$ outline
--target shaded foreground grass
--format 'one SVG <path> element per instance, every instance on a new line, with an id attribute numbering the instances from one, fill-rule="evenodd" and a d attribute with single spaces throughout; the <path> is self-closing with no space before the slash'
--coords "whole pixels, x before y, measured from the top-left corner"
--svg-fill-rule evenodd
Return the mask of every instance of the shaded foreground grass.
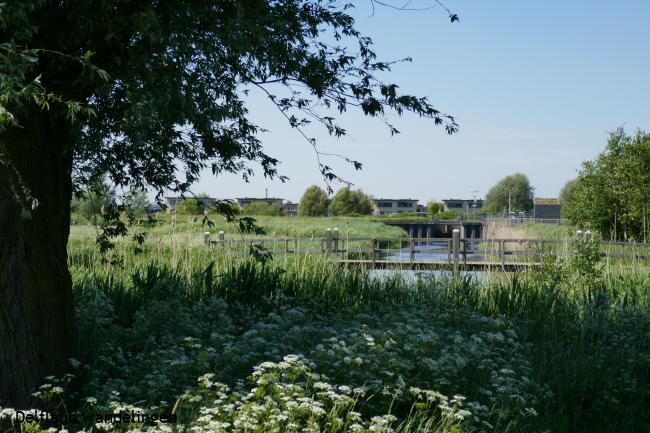
<path id="1" fill-rule="evenodd" d="M 398 274 L 380 280 L 360 271 L 342 269 L 325 256 L 278 257 L 266 267 L 247 259 L 244 255 L 186 245 L 158 243 L 147 246 L 141 255 L 133 255 L 128 244 L 121 244 L 108 256 L 100 256 L 92 242 L 77 239 L 71 243 L 69 259 L 74 282 L 82 351 L 76 381 L 68 386 L 77 393 L 53 392 L 58 379 L 38 392 L 41 400 L 51 407 L 103 412 L 135 407 L 151 412 L 176 410 L 179 422 L 174 428 L 201 431 L 471 431 L 648 432 L 650 399 L 650 279 L 644 274 L 623 273 L 591 263 L 547 263 L 542 270 L 481 281 L 440 279 L 427 274 L 407 280 Z M 108 430 L 125 430 L 125 425 L 99 425 Z M 169 425 L 159 424 L 148 429 L 166 431 Z"/>

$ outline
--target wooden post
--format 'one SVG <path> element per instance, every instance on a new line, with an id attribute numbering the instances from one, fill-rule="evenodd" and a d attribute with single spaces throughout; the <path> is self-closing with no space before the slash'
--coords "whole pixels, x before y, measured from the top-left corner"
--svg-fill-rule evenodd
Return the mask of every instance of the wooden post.
<path id="1" fill-rule="evenodd" d="M 225 239 L 225 235 L 224 231 L 219 231 L 218 233 L 218 237 L 219 241 L 224 241 Z"/>
<path id="2" fill-rule="evenodd" d="M 284 254 L 287 255 L 288 253 L 288 248 L 289 242 L 288 238 L 285 237 L 284 242 Z"/>
<path id="3" fill-rule="evenodd" d="M 332 232 L 331 228 L 327 228 L 325 232 L 325 241 L 326 245 L 325 249 L 328 254 L 331 251 L 332 247 Z"/>
<path id="4" fill-rule="evenodd" d="M 461 253 L 463 257 L 463 264 L 466 265 L 467 261 L 467 239 L 461 239 L 460 241 L 462 246 Z"/>
<path id="5" fill-rule="evenodd" d="M 452 260 L 451 261 L 452 254 L 452 250 L 453 248 L 452 243 L 452 239 L 449 239 L 447 243 L 448 263 L 451 264 Z"/>
<path id="6" fill-rule="evenodd" d="M 339 230 L 338 228 L 334 228 L 332 231 L 333 243 L 333 249 L 335 254 L 337 254 L 339 249 Z"/>
<path id="7" fill-rule="evenodd" d="M 498 251 L 500 260 L 502 265 L 505 263 L 505 241 L 503 240 L 502 239 L 499 243 L 499 247 Z"/>
<path id="8" fill-rule="evenodd" d="M 210 246 L 210 232 L 205 232 L 204 235 L 204 245 L 206 246 Z"/>
<path id="9" fill-rule="evenodd" d="M 372 250 L 371 257 L 372 262 L 372 266 L 373 270 L 375 268 L 376 256 L 376 239 L 373 238 L 371 241 L 371 246 Z"/>
<path id="10" fill-rule="evenodd" d="M 409 257 L 410 263 L 412 266 L 415 260 L 415 242 L 413 238 L 412 237 L 409 241 L 409 253 L 410 251 Z"/>
<path id="11" fill-rule="evenodd" d="M 454 276 L 457 277 L 459 270 L 459 261 L 460 239 L 460 230 L 454 229 L 452 232 L 452 238 L 453 260 Z"/>
<path id="12" fill-rule="evenodd" d="M 585 241 L 590 242 L 592 239 L 592 232 L 590 231 L 586 231 L 584 234 Z"/>

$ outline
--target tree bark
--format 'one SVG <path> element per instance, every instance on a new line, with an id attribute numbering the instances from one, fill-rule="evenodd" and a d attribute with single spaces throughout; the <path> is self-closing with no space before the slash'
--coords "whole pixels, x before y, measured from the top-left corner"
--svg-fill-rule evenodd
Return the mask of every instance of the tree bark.
<path id="1" fill-rule="evenodd" d="M 63 116 L 34 107 L 21 126 L 6 129 L 0 136 L 0 406 L 27 407 L 32 403 L 31 395 L 47 375 L 62 375 L 69 367 L 68 359 L 76 353 L 77 344 L 74 322 L 74 309 L 71 279 L 67 264 L 67 245 L 69 230 L 72 186 L 71 173 L 72 168 L 71 129 Z M 25 197 L 34 197 L 39 203 L 33 210 Z"/>

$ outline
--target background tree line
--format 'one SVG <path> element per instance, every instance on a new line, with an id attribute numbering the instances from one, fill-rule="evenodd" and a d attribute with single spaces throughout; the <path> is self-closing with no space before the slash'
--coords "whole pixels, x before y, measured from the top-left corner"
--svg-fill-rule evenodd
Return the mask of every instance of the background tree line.
<path id="1" fill-rule="evenodd" d="M 326 191 L 316 185 L 312 185 L 306 190 L 301 199 L 298 208 L 298 212 L 300 216 L 327 216 L 325 215 L 337 216 L 370 215 L 373 210 L 373 206 L 371 198 L 359 189 L 353 190 L 349 186 L 339 189 L 330 201 Z"/>
<path id="2" fill-rule="evenodd" d="M 628 135 L 622 127 L 611 133 L 605 150 L 593 160 L 584 162 L 577 178 L 567 183 L 560 194 L 563 216 L 578 226 L 596 230 L 605 238 L 616 240 L 634 240 L 647 242 L 650 229 L 648 214 L 650 198 L 650 135 L 640 130 L 633 135 Z"/>

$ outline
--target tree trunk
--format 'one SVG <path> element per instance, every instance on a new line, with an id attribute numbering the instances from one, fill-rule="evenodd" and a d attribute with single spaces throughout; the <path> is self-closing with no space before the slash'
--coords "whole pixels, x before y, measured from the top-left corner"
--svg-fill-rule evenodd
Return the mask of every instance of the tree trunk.
<path id="1" fill-rule="evenodd" d="M 72 153 L 70 148 L 71 130 L 64 118 L 50 111 L 42 111 L 34 108 L 20 128 L 10 127 L 0 135 L 0 406 L 27 407 L 31 404 L 30 394 L 39 386 L 46 375 L 62 375 L 69 366 L 68 359 L 74 355 L 77 348 L 71 280 L 67 264 L 67 245 L 70 217 Z M 39 202 L 32 211 L 29 197 L 35 198 Z"/>

